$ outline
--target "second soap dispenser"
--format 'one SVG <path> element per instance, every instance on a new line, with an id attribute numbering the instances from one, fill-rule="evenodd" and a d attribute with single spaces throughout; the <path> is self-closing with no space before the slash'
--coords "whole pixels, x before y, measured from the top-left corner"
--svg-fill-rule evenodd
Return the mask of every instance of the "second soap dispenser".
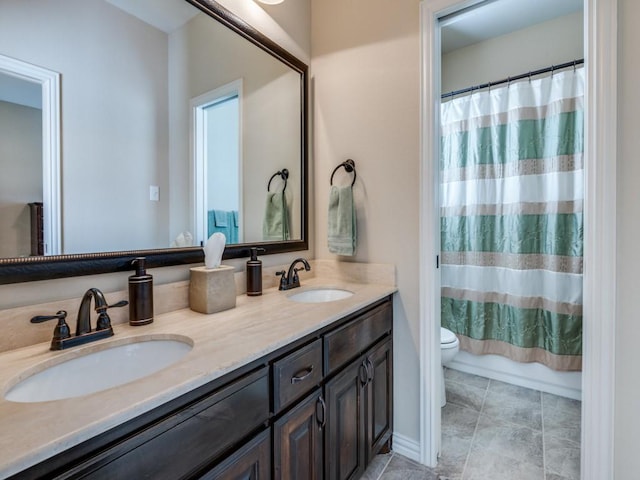
<path id="1" fill-rule="evenodd" d="M 246 262 L 246 270 L 247 296 L 257 296 L 262 295 L 262 262 L 257 258 L 258 252 L 264 252 L 265 248 L 254 247 L 250 248 L 251 256 L 250 260 Z"/>
<path id="2" fill-rule="evenodd" d="M 136 273 L 129 277 L 129 324 L 133 326 L 145 325 L 153 322 L 153 276 L 147 273 L 145 267 L 145 257 L 137 257 L 132 263 L 136 269 Z"/>

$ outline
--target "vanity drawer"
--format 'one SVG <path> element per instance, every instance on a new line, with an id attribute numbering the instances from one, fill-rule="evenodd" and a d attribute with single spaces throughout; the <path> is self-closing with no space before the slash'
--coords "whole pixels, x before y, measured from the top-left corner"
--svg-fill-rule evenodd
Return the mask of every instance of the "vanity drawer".
<path id="1" fill-rule="evenodd" d="M 275 413 L 309 391 L 322 380 L 322 341 L 319 339 L 310 344 L 295 351 L 282 359 L 275 362 L 273 366 L 274 382 L 274 409 Z"/>
<path id="2" fill-rule="evenodd" d="M 242 378 L 204 399 L 174 414 L 104 453 L 83 468 L 80 476 L 75 478 L 108 479 L 121 478 L 145 478 L 157 480 L 183 478 L 206 466 L 264 424 L 269 419 L 269 393 L 268 370 L 264 368 L 259 371 Z"/>
<path id="3" fill-rule="evenodd" d="M 328 375 L 362 353 L 380 338 L 391 331 L 393 314 L 391 302 L 386 302 L 339 328 L 324 336 L 324 347 L 325 351 L 324 374 Z"/>

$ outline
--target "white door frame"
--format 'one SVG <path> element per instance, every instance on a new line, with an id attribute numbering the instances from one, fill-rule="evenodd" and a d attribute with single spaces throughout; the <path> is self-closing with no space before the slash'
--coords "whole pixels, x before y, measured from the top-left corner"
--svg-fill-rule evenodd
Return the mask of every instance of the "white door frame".
<path id="1" fill-rule="evenodd" d="M 60 74 L 56 72 L 9 57 L 0 54 L 0 72 L 20 79 L 40 85 L 42 94 L 42 167 L 43 189 L 43 232 L 46 255 L 61 255 L 61 182 L 60 157 L 61 153 L 60 130 Z"/>
<path id="2" fill-rule="evenodd" d="M 585 480 L 614 479 L 613 446 L 615 369 L 616 251 L 617 57 L 617 0 L 584 0 L 586 95 L 584 278 L 584 339 L 583 344 L 581 478 Z M 420 428 L 421 460 L 425 465 L 436 466 L 439 447 L 440 427 L 440 408 L 437 395 L 440 364 L 439 331 L 440 276 L 435 263 L 439 250 L 439 221 L 438 180 L 440 80 L 440 40 L 438 21 L 440 17 L 478 3 L 483 0 L 422 0 L 421 6 L 421 167 L 420 244 L 422 248 L 420 260 L 420 405 L 421 409 Z"/>

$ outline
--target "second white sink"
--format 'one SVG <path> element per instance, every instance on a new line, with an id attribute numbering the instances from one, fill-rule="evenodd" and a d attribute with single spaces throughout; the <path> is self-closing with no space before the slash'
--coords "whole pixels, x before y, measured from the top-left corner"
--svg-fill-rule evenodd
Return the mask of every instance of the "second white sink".
<path id="1" fill-rule="evenodd" d="M 187 336 L 168 339 L 152 339 L 114 346 L 69 359 L 60 363 L 58 358 L 50 362 L 57 362 L 49 366 L 36 367 L 39 372 L 29 376 L 12 387 L 5 395 L 5 399 L 14 402 L 39 402 L 57 400 L 85 395 L 121 385 L 154 373 L 180 360 L 192 349 L 193 343 Z"/>
<path id="2" fill-rule="evenodd" d="M 344 299 L 352 296 L 353 292 L 347 290 L 335 288 L 316 288 L 302 291 L 289 295 L 288 298 L 294 301 L 304 303 L 319 303 L 330 302 Z"/>

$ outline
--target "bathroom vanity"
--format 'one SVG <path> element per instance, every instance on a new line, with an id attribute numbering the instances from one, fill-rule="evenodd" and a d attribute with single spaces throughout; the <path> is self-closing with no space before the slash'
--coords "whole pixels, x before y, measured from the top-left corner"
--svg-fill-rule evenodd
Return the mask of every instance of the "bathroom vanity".
<path id="1" fill-rule="evenodd" d="M 0 402 L 3 432 L 14 431 L 17 437 L 3 441 L 0 450 L 0 476 L 12 478 L 142 478 L 165 479 L 190 478 L 274 478 L 337 479 L 358 478 L 376 453 L 389 446 L 392 432 L 392 297 L 395 287 L 343 283 L 337 286 L 355 292 L 347 299 L 323 303 L 297 303 L 288 298 L 291 294 L 270 289 L 261 297 L 238 297 L 238 308 L 207 316 L 185 309 L 160 316 L 154 324 L 136 329 L 123 324 L 115 337 L 142 334 L 159 337 L 169 332 L 193 338 L 193 350 L 181 361 L 146 378 L 94 394 L 52 402 L 26 403 Z M 56 353 L 34 353 L 41 345 L 2 354 L 3 364 L 20 369 L 36 356 L 48 357 Z M 6 367 L 0 373 L 6 389 Z M 300 290 L 315 288 L 311 282 Z M 17 452 L 20 446 L 33 450 Z M 4 415 L 15 412 L 11 421 Z"/>

